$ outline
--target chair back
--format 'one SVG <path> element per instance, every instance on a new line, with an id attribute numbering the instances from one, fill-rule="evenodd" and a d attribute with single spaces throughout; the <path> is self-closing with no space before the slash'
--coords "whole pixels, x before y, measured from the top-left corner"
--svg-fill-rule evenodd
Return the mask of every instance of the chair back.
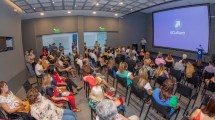
<path id="1" fill-rule="evenodd" d="M 144 87 L 143 89 L 136 88 L 138 87 L 136 86 L 132 83 L 131 86 L 131 92 L 135 94 L 135 96 L 141 99 L 143 99 L 146 91 L 145 91 Z"/>
<path id="2" fill-rule="evenodd" d="M 186 78 L 186 82 L 191 84 L 195 86 L 197 86 L 201 85 L 201 81 L 197 73 L 195 74 L 190 78 Z"/>
<path id="3" fill-rule="evenodd" d="M 158 84 L 163 85 L 163 84 L 166 80 L 168 78 L 159 76 L 156 81 Z"/>
<path id="4" fill-rule="evenodd" d="M 215 83 L 210 81 L 208 85 L 207 89 L 212 92 L 215 92 Z"/>
<path id="5" fill-rule="evenodd" d="M 203 75 L 204 79 L 211 79 L 214 75 L 214 73 L 210 73 L 206 71 L 205 70 Z"/>
<path id="6" fill-rule="evenodd" d="M 108 69 L 108 75 L 109 75 L 114 78 L 115 78 L 114 75 L 113 71 L 114 72 L 112 69 Z"/>
<path id="7" fill-rule="evenodd" d="M 191 98 L 192 94 L 192 90 L 194 90 L 190 87 L 180 83 L 177 83 L 177 85 L 176 92 L 183 96 L 187 98 Z"/>
<path id="8" fill-rule="evenodd" d="M 28 90 L 32 88 L 32 86 L 28 80 L 23 84 L 23 88 L 24 87 L 26 94 Z"/>
<path id="9" fill-rule="evenodd" d="M 116 76 L 117 80 L 123 87 L 127 87 L 127 80 L 126 79 L 128 78 L 122 78 L 117 75 Z"/>
<path id="10" fill-rule="evenodd" d="M 203 100 L 202 105 L 207 105 L 207 104 L 212 96 L 213 95 L 206 95 Z"/>
<path id="11" fill-rule="evenodd" d="M 173 68 L 170 69 L 170 74 L 171 76 L 176 78 L 177 82 L 180 82 L 181 80 L 181 71 L 180 70 L 176 70 Z"/>
<path id="12" fill-rule="evenodd" d="M 152 107 L 164 117 L 166 117 L 166 119 L 170 119 L 170 112 L 171 108 L 167 106 L 164 106 L 160 105 L 152 96 L 151 103 Z"/>

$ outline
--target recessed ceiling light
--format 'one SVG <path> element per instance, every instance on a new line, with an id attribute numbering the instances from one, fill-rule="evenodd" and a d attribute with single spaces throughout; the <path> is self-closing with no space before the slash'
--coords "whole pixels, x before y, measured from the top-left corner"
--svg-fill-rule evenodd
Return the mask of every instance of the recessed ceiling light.
<path id="1" fill-rule="evenodd" d="M 43 11 L 42 13 L 40 13 L 41 16 L 45 16 L 44 15 Z"/>
<path id="2" fill-rule="evenodd" d="M 56 2 L 52 1 L 53 4 Z"/>
<path id="3" fill-rule="evenodd" d="M 113 10 L 113 8 L 110 9 Z"/>
<path id="4" fill-rule="evenodd" d="M 75 6 L 76 7 L 77 7 L 76 3 Z"/>
<path id="5" fill-rule="evenodd" d="M 125 3 L 121 2 L 118 4 L 122 5 Z"/>
<path id="6" fill-rule="evenodd" d="M 97 1 L 96 6 L 99 6 L 99 3 Z"/>
<path id="7" fill-rule="evenodd" d="M 133 9 L 129 9 L 132 11 L 133 11 Z"/>
<path id="8" fill-rule="evenodd" d="M 116 16 L 118 16 L 117 12 L 115 15 Z"/>
<path id="9" fill-rule="evenodd" d="M 71 11 L 66 12 L 69 14 L 71 14 Z"/>
<path id="10" fill-rule="evenodd" d="M 96 11 L 93 11 L 93 14 L 96 14 Z"/>
<path id="11" fill-rule="evenodd" d="M 37 8 L 32 8 L 35 9 Z"/>

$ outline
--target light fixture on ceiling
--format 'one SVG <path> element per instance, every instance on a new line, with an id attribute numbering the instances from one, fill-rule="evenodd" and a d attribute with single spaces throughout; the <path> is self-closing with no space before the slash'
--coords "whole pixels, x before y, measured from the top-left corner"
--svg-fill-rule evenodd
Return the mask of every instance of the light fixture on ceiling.
<path id="1" fill-rule="evenodd" d="M 116 18 L 118 15 L 116 12 L 115 14 Z"/>
<path id="2" fill-rule="evenodd" d="M 99 3 L 97 1 L 96 6 L 99 6 Z"/>
<path id="3" fill-rule="evenodd" d="M 111 8 L 111 12 L 113 9 L 114 8 Z"/>
<path id="4" fill-rule="evenodd" d="M 53 5 L 55 3 L 54 0 L 52 0 Z"/>
<path id="5" fill-rule="evenodd" d="M 125 3 L 121 2 L 118 4 L 122 5 Z"/>
<path id="6" fill-rule="evenodd" d="M 129 9 L 132 11 L 133 11 L 133 9 Z"/>
<path id="7" fill-rule="evenodd" d="M 42 16 L 46 15 L 42 12 L 39 14 Z"/>
<path id="8" fill-rule="evenodd" d="M 93 14 L 96 14 L 96 11 L 93 11 Z"/>
<path id="9" fill-rule="evenodd" d="M 66 12 L 69 14 L 71 14 L 71 11 Z"/>
<path id="10" fill-rule="evenodd" d="M 37 8 L 32 8 L 35 10 Z"/>

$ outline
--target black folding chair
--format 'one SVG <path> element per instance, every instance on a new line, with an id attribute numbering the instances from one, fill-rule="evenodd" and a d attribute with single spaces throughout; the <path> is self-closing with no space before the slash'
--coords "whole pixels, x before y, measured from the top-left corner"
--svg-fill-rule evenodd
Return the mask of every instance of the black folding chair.
<path id="1" fill-rule="evenodd" d="M 135 102 L 134 106 L 131 102 L 131 105 L 138 109 L 137 107 L 140 107 L 141 108 L 139 116 L 140 118 L 145 104 L 145 103 L 150 100 L 150 96 L 149 95 L 147 99 L 146 97 L 147 91 L 145 89 L 141 89 L 137 88 L 138 87 L 133 85 L 135 84 L 131 84 L 131 88 L 128 100 L 128 107 L 130 103 L 130 101 L 131 99 L 134 104 Z M 133 99 L 131 96 L 131 94 L 133 94 L 137 97 L 135 98 L 139 98 L 140 101 L 136 101 L 136 99 Z"/>
<path id="2" fill-rule="evenodd" d="M 192 95 L 193 89 L 192 87 L 179 83 L 177 83 L 177 88 L 176 86 L 175 95 L 177 92 L 180 96 L 179 99 L 180 101 L 181 96 L 182 96 L 188 99 L 189 100 L 187 105 L 186 106 L 186 107 L 183 114 L 184 115 L 187 110 L 188 106 L 189 107 L 191 100 L 194 100 L 192 107 L 193 107 L 196 101 L 198 94 L 198 92 L 196 96 L 196 92 L 194 95 Z"/>
<path id="3" fill-rule="evenodd" d="M 84 86 L 86 97 L 87 99 L 89 97 L 90 87 L 89 88 L 89 83 L 88 82 L 84 82 Z"/>
<path id="4" fill-rule="evenodd" d="M 156 78 L 155 79 L 154 86 L 155 86 L 157 82 L 160 86 L 162 86 L 164 82 L 165 82 L 167 78 L 165 77 L 158 76 L 160 77 Z"/>
<path id="5" fill-rule="evenodd" d="M 112 84 L 113 88 L 115 84 L 115 79 L 116 79 L 114 75 L 114 71 L 112 69 L 108 69 L 107 78 L 107 82 L 109 82 L 109 76 L 113 77 L 112 78 L 112 82 L 113 86 Z"/>
<path id="6" fill-rule="evenodd" d="M 170 68 L 170 76 L 172 79 L 175 78 L 177 82 L 181 82 L 181 71 L 179 70 L 175 70 L 174 68 Z"/>
<path id="7" fill-rule="evenodd" d="M 122 94 L 124 97 L 125 95 L 125 102 L 126 102 L 128 90 L 129 88 L 127 85 L 127 80 L 126 79 L 128 78 L 122 78 L 117 75 L 116 76 L 117 81 L 116 86 L 116 88 L 115 95 L 117 91 Z M 123 90 L 118 90 L 118 83 L 120 83 L 122 87 L 126 89 L 126 91 L 124 95 L 123 94 L 123 92 L 120 92 Z"/>
<path id="8" fill-rule="evenodd" d="M 150 110 L 150 108 L 154 108 L 155 111 L 156 109 L 157 113 L 160 113 L 161 117 L 162 117 L 168 120 L 173 116 L 170 116 L 170 112 L 171 108 L 167 106 L 163 106 L 161 105 L 152 97 L 150 106 L 149 107 L 145 116 L 144 120 L 146 120 L 146 118 L 147 118 L 151 119 L 148 117 L 148 114 Z M 176 109 L 173 114 L 176 114 L 175 120 L 176 120 L 180 111 L 180 107 L 177 111 Z M 151 116 L 156 117 L 155 115 L 151 114 Z M 161 118 L 155 118 L 158 120 Z"/>
<path id="9" fill-rule="evenodd" d="M 203 105 L 206 106 L 210 99 L 212 95 L 206 95 L 203 100 L 200 106 L 200 109 Z"/>
<path id="10" fill-rule="evenodd" d="M 201 100 L 202 100 L 208 90 L 208 92 L 213 92 L 211 93 L 215 92 L 215 83 L 214 83 L 210 81 L 208 84 L 208 85 L 205 86 L 203 92 L 203 94 Z"/>
<path id="11" fill-rule="evenodd" d="M 91 108 L 90 107 L 91 111 L 91 120 L 95 120 L 96 118 L 96 111 Z"/>

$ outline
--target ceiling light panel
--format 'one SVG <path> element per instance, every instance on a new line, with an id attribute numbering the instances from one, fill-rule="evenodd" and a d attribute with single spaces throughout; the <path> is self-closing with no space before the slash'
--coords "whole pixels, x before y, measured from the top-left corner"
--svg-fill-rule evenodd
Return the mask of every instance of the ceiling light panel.
<path id="1" fill-rule="evenodd" d="M 30 4 L 35 4 L 39 2 L 36 0 L 27 0 L 29 1 L 25 1 L 28 2 Z"/>

